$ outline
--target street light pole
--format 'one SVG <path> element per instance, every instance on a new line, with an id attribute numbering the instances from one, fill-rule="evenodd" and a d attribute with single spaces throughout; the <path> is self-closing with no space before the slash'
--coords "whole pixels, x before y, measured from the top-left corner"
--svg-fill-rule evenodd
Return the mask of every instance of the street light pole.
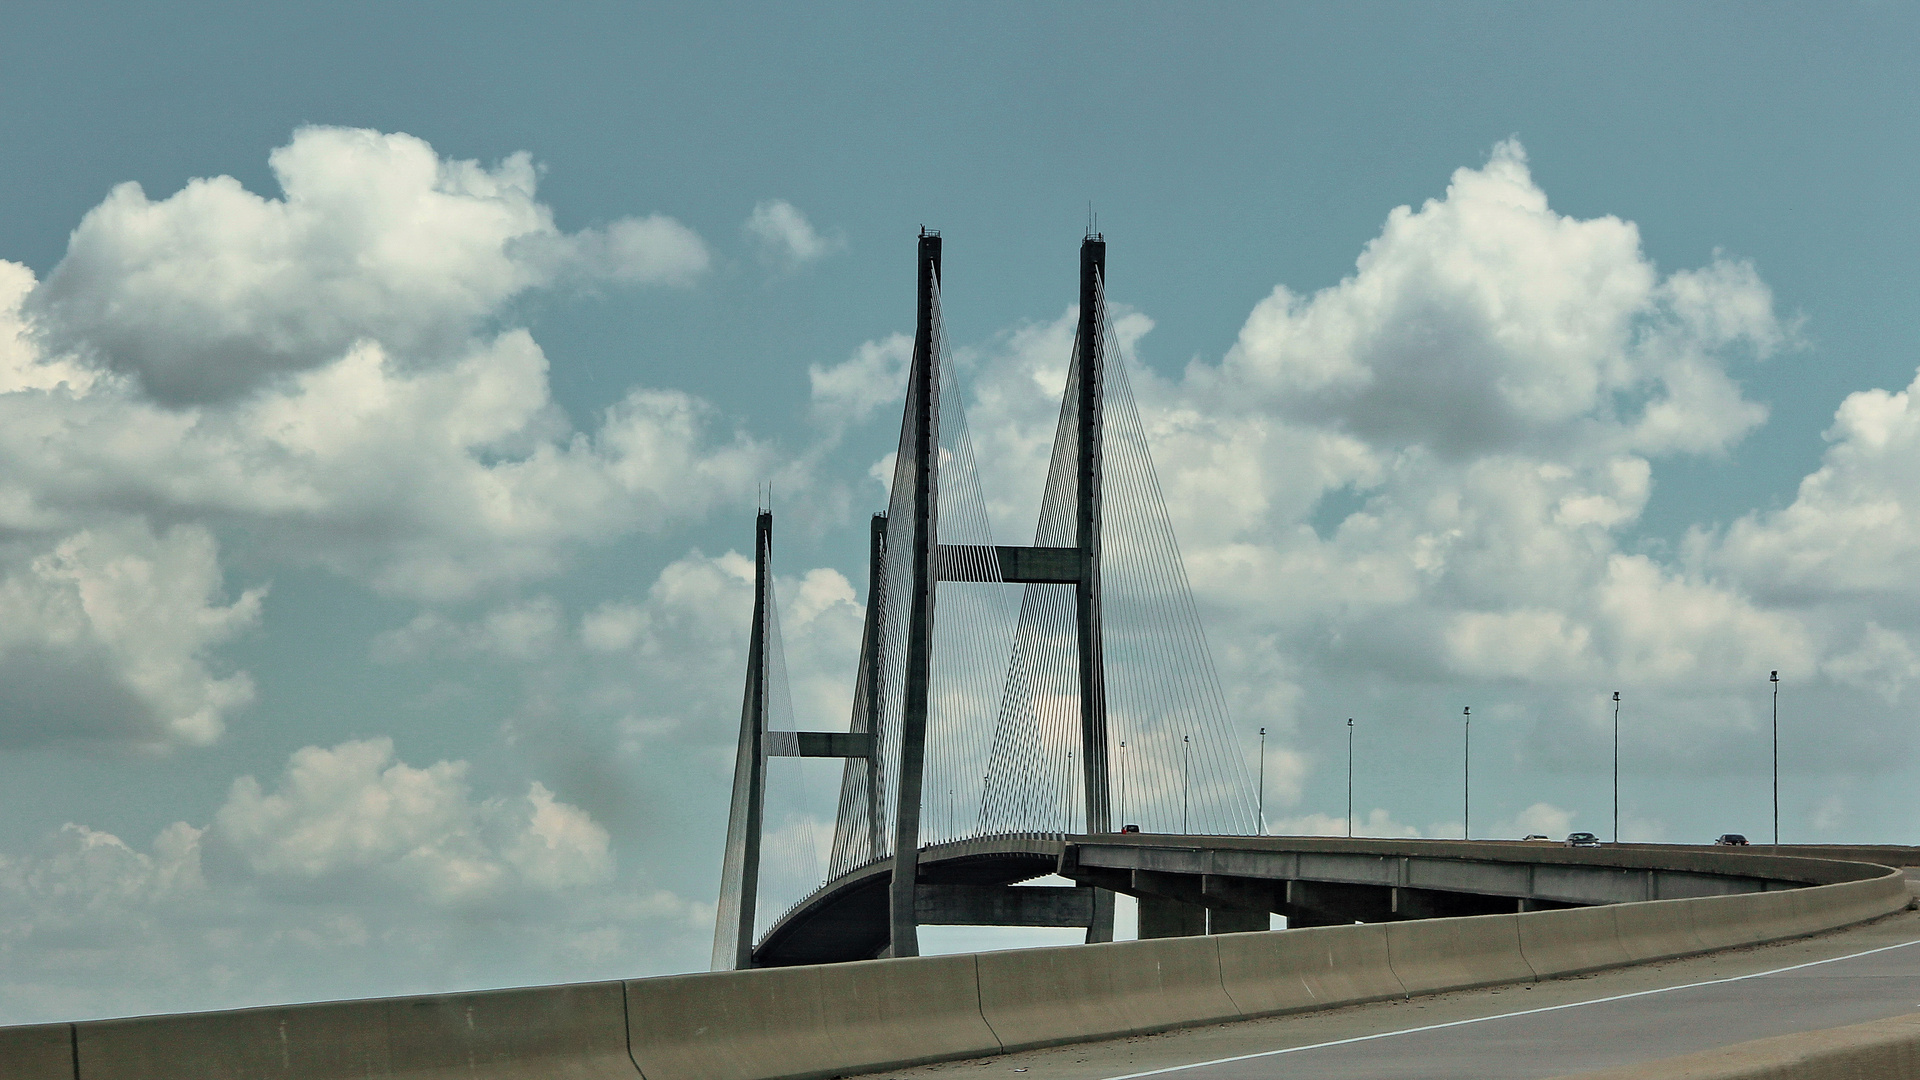
<path id="1" fill-rule="evenodd" d="M 1778 670 L 1770 672 L 1770 682 L 1772 686 L 1772 787 L 1774 847 L 1779 847 L 1779 768 L 1778 745 L 1778 691 L 1779 685 Z"/>
<path id="2" fill-rule="evenodd" d="M 1188 817 L 1189 805 L 1190 753 L 1190 735 L 1183 735 L 1183 800 L 1182 835 L 1188 835 L 1189 821 Z"/>
<path id="3" fill-rule="evenodd" d="M 1613 692 L 1614 714 L 1613 743 L 1613 840 L 1616 845 L 1620 842 L 1619 823 L 1619 732 L 1620 694 L 1617 690 Z"/>
<path id="4" fill-rule="evenodd" d="M 1122 739 L 1119 743 L 1119 757 L 1120 789 L 1119 793 L 1120 811 L 1120 816 L 1123 826 L 1127 823 L 1126 804 L 1126 786 L 1127 774 L 1125 749 L 1127 744 Z"/>
<path id="5" fill-rule="evenodd" d="M 1471 745 L 1470 706 L 1465 706 L 1463 710 L 1465 729 L 1465 739 L 1463 755 L 1463 839 L 1470 839 L 1470 749 Z"/>
<path id="6" fill-rule="evenodd" d="M 1350 839 L 1353 834 L 1353 736 L 1354 722 L 1353 718 L 1348 718 L 1346 723 L 1349 731 L 1348 739 L 1347 770 L 1347 811 L 1346 815 L 1347 835 Z"/>
<path id="7" fill-rule="evenodd" d="M 1266 825 L 1264 815 L 1264 769 L 1265 757 L 1264 746 L 1266 735 L 1266 727 L 1259 728 L 1260 744 L 1259 781 L 1257 824 L 1259 831 L 1262 835 L 1266 835 Z"/>

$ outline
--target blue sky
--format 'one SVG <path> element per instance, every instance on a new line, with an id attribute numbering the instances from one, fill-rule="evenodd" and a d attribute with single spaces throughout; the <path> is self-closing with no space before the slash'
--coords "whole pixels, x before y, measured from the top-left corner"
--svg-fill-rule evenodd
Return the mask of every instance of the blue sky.
<path id="1" fill-rule="evenodd" d="M 879 462 L 897 435 L 898 333 L 911 331 L 914 230 L 945 231 L 946 308 L 998 531 L 1031 529 L 1033 436 L 1049 423 L 1089 203 L 1110 243 L 1110 298 L 1129 313 L 1142 404 L 1238 727 L 1271 729 L 1268 806 L 1277 828 L 1344 828 L 1344 717 L 1360 716 L 1362 829 L 1443 835 L 1456 826 L 1458 711 L 1475 708 L 1475 831 L 1608 830 L 1607 694 L 1624 691 L 1625 831 L 1650 840 L 1765 832 L 1766 670 L 1782 669 L 1787 839 L 1908 841 L 1916 642 L 1916 261 L 1915 10 L 1909 5 L 1246 5 L 887 8 L 390 5 L 310 9 L 173 5 L 16 5 L 0 18 L 1 274 L 0 665 L 0 1020 L 18 1021 L 685 970 L 704 963 L 745 626 L 740 570 L 758 483 L 775 483 L 785 623 L 802 723 L 842 721 Z M 824 776 L 780 806 L 790 837 L 813 836 Z"/>

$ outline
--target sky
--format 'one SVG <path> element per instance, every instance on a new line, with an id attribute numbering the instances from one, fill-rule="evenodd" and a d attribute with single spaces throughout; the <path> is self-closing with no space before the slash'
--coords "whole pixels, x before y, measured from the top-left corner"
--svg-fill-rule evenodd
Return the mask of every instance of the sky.
<path id="1" fill-rule="evenodd" d="M 1353 717 L 1356 833 L 1459 836 L 1464 708 L 1473 709 L 1473 834 L 1612 832 L 1612 693 L 1620 692 L 1620 837 L 1698 843 L 1728 830 L 1771 839 L 1771 684 L 1779 671 L 1780 837 L 1792 842 L 1911 842 L 1920 656 L 1920 238 L 1915 7 L 1906 4 L 654 6 L 20 4 L 0 21 L 0 529 L 0 1024 L 633 976 L 706 967 L 750 614 L 753 511 L 772 484 L 781 614 L 798 724 L 844 727 L 865 600 L 867 515 L 884 507 L 912 319 L 915 233 L 944 232 L 943 308 L 996 538 L 1030 536 L 1073 331 L 1078 241 L 1096 212 L 1133 385 L 1245 761 L 1278 832 L 1345 832 L 1348 717 Z M 786 851 L 813 851 L 830 808 L 831 766 L 777 762 L 769 826 Z M 803 859 L 770 868 L 772 891 L 805 887 Z M 948 932 L 941 948 L 1012 940 Z"/>

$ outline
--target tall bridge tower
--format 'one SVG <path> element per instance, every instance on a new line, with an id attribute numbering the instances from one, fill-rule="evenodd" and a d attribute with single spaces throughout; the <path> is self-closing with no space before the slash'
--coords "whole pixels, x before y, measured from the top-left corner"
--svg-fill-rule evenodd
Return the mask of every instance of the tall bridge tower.
<path id="1" fill-rule="evenodd" d="M 1103 520 L 1110 481 L 1105 456 L 1113 334 L 1105 302 L 1106 242 L 1091 232 L 1081 242 L 1077 333 L 1034 545 L 992 544 L 942 319 L 942 237 L 923 229 L 917 243 L 915 336 L 888 512 L 874 517 L 870 534 L 870 584 L 853 710 L 848 733 L 770 731 L 784 694 L 771 587 L 771 514 L 761 513 L 756 534 L 756 601 L 714 957 L 715 969 L 797 960 L 755 954 L 757 892 L 767 756 L 846 758 L 829 880 L 815 894 L 837 896 L 849 944 L 841 955 L 919 955 L 919 927 L 927 922 L 1085 927 L 1087 942 L 1112 940 L 1113 894 L 1102 889 L 1004 888 L 1036 873 L 1025 863 L 969 881 L 929 882 L 919 864 L 931 832 L 937 845 L 1032 831 L 1102 833 L 1113 830 L 1114 733 L 1110 728 L 1103 572 Z M 1171 554 L 1182 618 L 1199 628 L 1129 392 L 1122 411 L 1131 425 L 1133 482 L 1121 492 L 1159 532 L 1140 549 Z M 980 591 L 940 589 L 961 583 L 1025 586 L 1017 627 L 998 640 L 982 630 Z M 941 677 L 955 649 L 997 648 L 1004 681 L 969 691 Z M 970 832 L 954 825 L 956 792 L 979 791 Z M 1193 647 L 1174 659 L 1193 685 L 1213 679 L 1210 659 L 1198 681 Z M 1136 777 L 1136 788 L 1171 783 L 1166 767 Z M 931 830 L 926 816 L 945 796 L 946 827 Z M 1191 732 L 1197 714 L 1168 722 Z"/>

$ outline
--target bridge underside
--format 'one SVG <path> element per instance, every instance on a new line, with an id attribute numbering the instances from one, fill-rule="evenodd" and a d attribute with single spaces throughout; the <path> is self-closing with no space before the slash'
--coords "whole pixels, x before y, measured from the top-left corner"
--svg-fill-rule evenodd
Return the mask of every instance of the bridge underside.
<path id="1" fill-rule="evenodd" d="M 941 844 L 921 849 L 915 911 L 920 925 L 970 925 L 1087 926 L 1093 917 L 1090 888 L 1020 887 L 1016 884 L 1055 872 L 1064 845 L 1057 837 L 1006 836 Z M 893 865 L 890 859 L 863 866 L 821 888 L 777 921 L 754 952 L 754 966 L 783 966 L 871 959 L 886 954 L 889 942 L 889 897 Z"/>
<path id="2" fill-rule="evenodd" d="M 915 907 L 922 925 L 1088 926 L 1092 920 L 1097 889 L 1138 898 L 1140 938 L 1267 930 L 1272 913 L 1286 916 L 1289 928 L 1473 915 L 1773 890 L 1809 884 L 1783 871 L 1770 875 L 1771 860 L 1755 855 L 1751 875 L 1709 870 L 1685 849 L 1617 848 L 1577 849 L 1507 842 L 1321 840 L 1315 838 L 1126 836 L 1073 837 L 1014 835 L 935 845 L 921 851 Z M 818 890 L 775 923 L 754 953 L 755 966 L 831 963 L 884 956 L 887 940 L 891 860 L 860 868 Z M 1053 872 L 1075 881 L 1077 888 L 1018 885 Z"/>

